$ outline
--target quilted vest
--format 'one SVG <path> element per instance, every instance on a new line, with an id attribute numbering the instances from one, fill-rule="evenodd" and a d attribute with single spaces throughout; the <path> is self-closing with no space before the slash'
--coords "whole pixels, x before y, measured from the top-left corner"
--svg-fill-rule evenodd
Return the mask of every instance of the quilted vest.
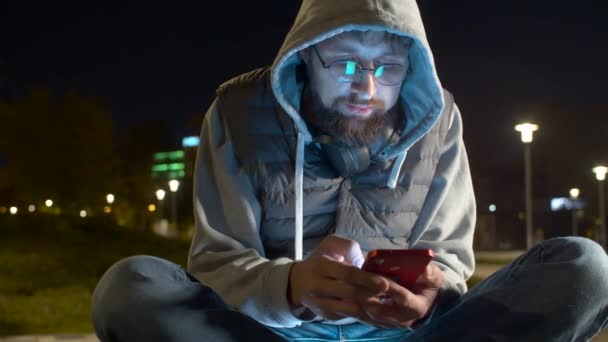
<path id="1" fill-rule="evenodd" d="M 439 152 L 450 124 L 452 103 L 451 96 L 445 90 L 446 108 L 433 128 L 409 149 L 395 189 L 387 188 L 386 184 L 390 169 L 382 169 L 374 164 L 365 171 L 349 178 L 341 178 L 324 157 L 320 147 L 313 143 L 306 145 L 303 190 L 304 253 L 310 252 L 325 235 L 332 233 L 358 241 L 363 251 L 382 248 L 409 248 L 410 236 L 429 190 L 439 157 Z M 293 244 L 295 224 L 294 188 L 296 132 L 291 120 L 276 101 L 270 85 L 270 69 L 264 68 L 240 76 L 223 84 L 217 91 L 220 111 L 228 134 L 233 144 L 236 157 L 250 177 L 263 210 L 259 229 L 267 258 L 293 256 Z"/>

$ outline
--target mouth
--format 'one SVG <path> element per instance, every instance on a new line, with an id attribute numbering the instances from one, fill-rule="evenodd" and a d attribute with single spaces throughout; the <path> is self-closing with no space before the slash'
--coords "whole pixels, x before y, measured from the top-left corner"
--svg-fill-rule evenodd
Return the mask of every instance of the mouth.
<path id="1" fill-rule="evenodd" d="M 370 116 L 374 111 L 374 107 L 368 105 L 354 104 L 347 104 L 345 105 L 347 112 L 351 115 L 346 115 L 349 116 L 359 118 L 366 118 Z"/>

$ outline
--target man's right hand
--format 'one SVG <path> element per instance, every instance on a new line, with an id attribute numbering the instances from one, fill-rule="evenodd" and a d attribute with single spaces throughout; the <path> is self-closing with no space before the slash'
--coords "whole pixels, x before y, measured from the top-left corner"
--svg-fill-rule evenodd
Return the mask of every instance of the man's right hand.
<path id="1" fill-rule="evenodd" d="M 385 322 L 378 322 L 368 316 L 362 308 L 365 304 L 376 299 L 389 289 L 389 281 L 384 277 L 363 271 L 360 267 L 365 259 L 357 242 L 331 234 L 323 240 L 306 260 L 295 263 L 292 267 L 289 278 L 288 299 L 293 306 L 305 306 L 317 315 L 329 320 L 337 320 L 346 317 L 353 317 L 377 326 L 388 327 Z"/>

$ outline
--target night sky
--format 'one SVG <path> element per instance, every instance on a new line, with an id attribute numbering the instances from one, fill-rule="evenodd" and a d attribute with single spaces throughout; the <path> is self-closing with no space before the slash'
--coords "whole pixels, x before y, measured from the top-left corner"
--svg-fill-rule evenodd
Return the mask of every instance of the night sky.
<path id="1" fill-rule="evenodd" d="M 608 105 L 606 83 L 608 79 L 608 23 L 602 1 L 522 0 L 500 1 L 476 0 L 466 1 L 427 0 L 419 2 L 442 84 L 454 94 L 465 121 L 465 136 L 474 175 L 480 188 L 488 192 L 499 192 L 523 182 L 521 142 L 512 127 L 522 119 L 534 119 L 540 126 L 533 148 L 537 192 L 543 195 L 563 194 L 572 186 L 592 183 L 593 176 L 590 170 L 594 163 L 608 161 Z M 184 134 L 197 134 L 203 114 L 213 98 L 215 88 L 224 81 L 243 72 L 271 63 L 296 15 L 299 0 L 266 0 L 262 1 L 200 1 L 183 4 L 150 1 L 133 4 L 102 2 L 56 2 L 36 3 L 6 0 L 0 7 L 0 98 L 13 98 L 32 85 L 42 85 L 60 89 L 74 89 L 102 100 L 121 129 L 148 119 L 166 121 L 171 129 L 168 141 L 178 142 Z"/>

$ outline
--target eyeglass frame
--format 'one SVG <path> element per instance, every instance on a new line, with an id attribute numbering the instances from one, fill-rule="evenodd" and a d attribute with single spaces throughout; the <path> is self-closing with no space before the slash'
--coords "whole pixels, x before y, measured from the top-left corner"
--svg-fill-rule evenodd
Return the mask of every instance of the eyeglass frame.
<path id="1" fill-rule="evenodd" d="M 359 70 L 361 70 L 358 77 L 362 77 L 363 73 L 366 71 L 370 71 L 375 81 L 376 82 L 384 86 L 393 86 L 397 85 L 402 82 L 406 79 L 408 74 L 411 72 L 411 68 L 407 68 L 403 65 L 399 63 L 385 63 L 381 64 L 374 68 L 364 68 L 361 64 L 354 60 L 350 59 L 343 59 L 337 60 L 329 64 L 324 61 L 317 49 L 316 45 L 313 45 L 312 47 L 320 62 L 324 69 L 329 70 L 331 66 L 339 62 L 350 61 L 354 63 L 358 66 Z M 393 84 L 384 84 L 378 81 L 375 75 L 376 71 L 380 68 L 388 65 L 397 65 L 402 67 L 406 71 L 402 80 Z M 337 82 L 345 84 L 352 83 L 356 80 L 348 81 L 344 82 L 339 80 L 330 72 L 329 73 Z"/>

